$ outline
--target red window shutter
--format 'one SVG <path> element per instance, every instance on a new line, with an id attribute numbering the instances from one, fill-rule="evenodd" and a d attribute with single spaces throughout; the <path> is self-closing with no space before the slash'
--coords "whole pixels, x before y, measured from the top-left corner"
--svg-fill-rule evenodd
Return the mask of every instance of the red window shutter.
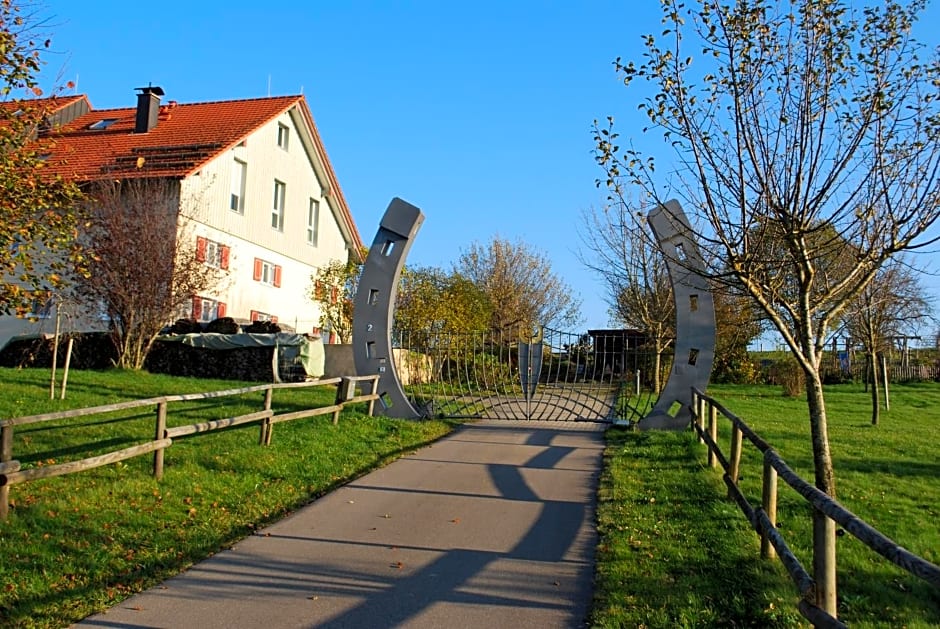
<path id="1" fill-rule="evenodd" d="M 262 260 L 256 258 L 254 259 L 253 278 L 256 281 L 260 281 L 262 277 L 262 264 L 263 266 Z"/>
<path id="2" fill-rule="evenodd" d="M 274 270 L 274 287 L 280 287 L 281 283 L 281 277 L 282 267 L 279 265 L 275 265 Z"/>
<path id="3" fill-rule="evenodd" d="M 331 303 L 336 304 L 338 300 L 338 291 L 337 287 L 333 286 L 332 288 L 331 286 Z"/>
<path id="4" fill-rule="evenodd" d="M 217 317 L 220 318 L 224 317 L 226 313 L 226 304 L 223 302 L 218 302 L 217 311 Z"/>
<path id="5" fill-rule="evenodd" d="M 196 258 L 198 262 L 206 262 L 206 255 L 207 239 L 203 237 L 197 237 L 196 252 Z"/>
<path id="6" fill-rule="evenodd" d="M 254 322 L 259 320 L 259 312 L 251 309 L 250 314 L 250 321 Z"/>
<path id="7" fill-rule="evenodd" d="M 320 327 L 316 326 L 315 325 L 312 329 L 312 334 L 315 335 L 320 335 Z"/>
<path id="8" fill-rule="evenodd" d="M 201 315 L 201 298 L 194 295 L 192 305 L 192 319 L 196 320 L 200 319 Z"/>
<path id="9" fill-rule="evenodd" d="M 222 245 L 220 248 L 220 268 L 226 271 L 229 267 L 230 247 Z"/>
<path id="10" fill-rule="evenodd" d="M 314 298 L 318 300 L 322 298 L 322 294 L 323 290 L 322 284 L 319 280 L 315 281 L 314 294 Z"/>

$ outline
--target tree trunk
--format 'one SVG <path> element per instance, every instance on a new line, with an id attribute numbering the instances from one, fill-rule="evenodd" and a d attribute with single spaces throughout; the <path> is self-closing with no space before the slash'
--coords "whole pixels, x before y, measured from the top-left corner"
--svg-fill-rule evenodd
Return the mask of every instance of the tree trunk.
<path id="1" fill-rule="evenodd" d="M 653 378 L 653 390 L 656 395 L 660 392 L 661 376 L 661 366 L 662 344 L 658 337 L 655 342 Z"/>
<path id="2" fill-rule="evenodd" d="M 820 511 L 813 509 L 813 555 L 814 577 L 816 584 L 816 605 L 835 617 L 837 613 L 836 568 L 836 530 L 835 523 Z M 807 400 L 810 413 L 810 417 L 816 487 L 830 496 L 835 497 L 835 481 L 829 442 L 826 411 L 821 378 L 818 368 L 805 370 L 807 382 Z"/>
<path id="3" fill-rule="evenodd" d="M 880 399 L 879 376 L 879 358 L 877 352 L 871 352 L 870 358 L 871 396 L 872 407 L 871 418 L 872 425 L 878 425 L 880 412 Z"/>

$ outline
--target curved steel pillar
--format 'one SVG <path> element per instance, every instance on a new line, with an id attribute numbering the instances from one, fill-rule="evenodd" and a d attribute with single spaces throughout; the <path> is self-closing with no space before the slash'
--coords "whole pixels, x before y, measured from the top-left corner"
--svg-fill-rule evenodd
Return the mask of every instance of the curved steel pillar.
<path id="1" fill-rule="evenodd" d="M 692 418 L 692 386 L 702 391 L 707 388 L 714 358 L 716 330 L 713 297 L 709 286 L 703 274 L 704 263 L 697 246 L 691 238 L 692 229 L 678 201 L 672 200 L 650 211 L 648 220 L 665 257 L 673 289 L 676 314 L 676 336 L 673 365 L 667 382 L 651 412 L 637 423 L 639 428 L 680 429 L 687 428 Z"/>
<path id="2" fill-rule="evenodd" d="M 352 330 L 352 343 L 356 372 L 360 375 L 380 374 L 377 392 L 380 396 L 379 412 L 391 417 L 417 419 L 420 415 L 407 398 L 402 388 L 392 355 L 391 336 L 395 298 L 406 255 L 424 219 L 420 209 L 396 197 L 392 199 L 384 215 L 363 267 L 354 301 L 354 314 Z"/>

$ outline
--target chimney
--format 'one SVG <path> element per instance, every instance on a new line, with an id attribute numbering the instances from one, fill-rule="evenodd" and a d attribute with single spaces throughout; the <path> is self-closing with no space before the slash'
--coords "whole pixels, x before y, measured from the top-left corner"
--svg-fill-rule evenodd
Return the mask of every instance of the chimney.
<path id="1" fill-rule="evenodd" d="M 136 115 L 135 129 L 135 133 L 144 133 L 148 132 L 156 126 L 158 120 L 160 97 L 164 95 L 163 89 L 157 86 L 149 86 L 145 87 L 134 88 L 142 92 L 137 95 L 138 99 Z"/>

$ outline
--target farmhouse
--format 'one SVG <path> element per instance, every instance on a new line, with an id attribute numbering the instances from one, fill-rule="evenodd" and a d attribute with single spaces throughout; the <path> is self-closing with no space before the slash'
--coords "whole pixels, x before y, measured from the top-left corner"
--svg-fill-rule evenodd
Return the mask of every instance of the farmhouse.
<path id="1" fill-rule="evenodd" d="M 108 180 L 151 179 L 171 181 L 177 192 L 180 215 L 187 217 L 187 230 L 180 230 L 176 238 L 190 238 L 198 259 L 221 270 L 225 279 L 204 294 L 193 295 L 189 307 L 178 315 L 207 322 L 226 315 L 244 323 L 266 319 L 300 332 L 318 332 L 319 310 L 309 296 L 315 270 L 335 259 L 361 256 L 362 242 L 305 99 L 302 95 L 195 103 L 163 102 L 164 91 L 158 86 L 138 88 L 136 107 L 95 110 L 84 95 L 57 98 L 42 132 L 55 140 L 51 153 L 45 157 L 49 171 L 85 183 Z M 8 340 L 0 334 L 0 347 Z"/>

